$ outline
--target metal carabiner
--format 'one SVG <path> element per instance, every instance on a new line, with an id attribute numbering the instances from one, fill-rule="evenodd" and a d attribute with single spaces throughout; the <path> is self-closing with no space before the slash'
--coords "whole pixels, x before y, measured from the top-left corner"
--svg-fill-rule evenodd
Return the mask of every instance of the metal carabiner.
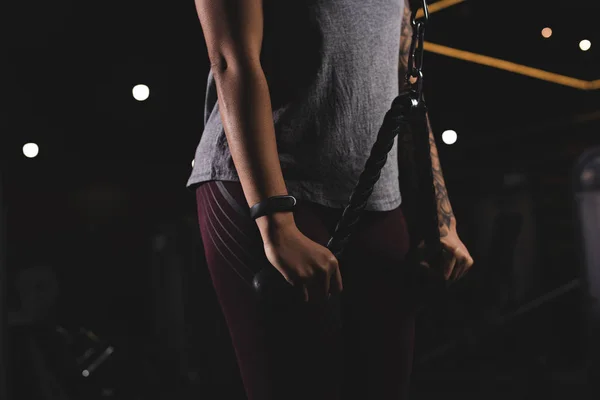
<path id="1" fill-rule="evenodd" d="M 426 0 L 422 0 L 423 6 L 423 12 L 424 16 L 423 17 L 425 23 L 427 23 L 429 19 L 429 15 L 427 2 Z"/>
<path id="2" fill-rule="evenodd" d="M 423 17 L 422 18 L 424 23 L 427 23 L 429 20 L 429 14 L 427 2 L 426 0 L 422 0 Z M 411 22 L 413 26 L 416 21 L 416 15 L 419 8 L 415 7 L 412 11 Z"/>
<path id="3" fill-rule="evenodd" d="M 424 39 L 425 23 L 421 21 L 420 20 L 417 24 L 418 28 L 418 45 L 416 49 L 418 55 L 416 55 L 416 67 L 420 72 L 422 69 L 423 64 L 424 46 Z"/>
<path id="4" fill-rule="evenodd" d="M 418 38 L 418 31 L 419 31 L 417 22 L 415 19 L 415 12 L 413 12 L 411 17 L 412 35 L 411 40 L 408 57 L 408 67 L 406 72 L 406 78 L 407 82 L 410 82 L 410 77 L 415 77 L 415 52 L 417 44 Z"/>
<path id="5" fill-rule="evenodd" d="M 417 80 L 415 83 L 417 87 L 416 91 L 417 97 L 417 102 L 420 104 L 423 100 L 423 74 L 421 70 L 418 70 L 417 75 L 418 73 Z"/>
<path id="6" fill-rule="evenodd" d="M 413 27 L 413 36 L 411 42 L 408 58 L 407 79 L 410 80 L 410 77 L 418 77 L 418 71 L 422 70 L 424 48 L 423 50 L 424 34 L 424 25 L 421 21 L 417 21 Z"/>
<path id="7" fill-rule="evenodd" d="M 424 51 L 424 34 L 425 26 L 429 18 L 428 6 L 426 0 L 422 0 L 423 8 L 423 20 L 416 21 L 417 10 L 413 10 L 410 22 L 413 29 L 408 60 L 408 65 L 406 77 L 406 81 L 410 84 L 416 95 L 416 99 L 413 99 L 417 105 L 421 104 L 423 100 L 423 71 L 422 71 Z M 411 78 L 415 78 L 415 82 L 411 82 Z"/>

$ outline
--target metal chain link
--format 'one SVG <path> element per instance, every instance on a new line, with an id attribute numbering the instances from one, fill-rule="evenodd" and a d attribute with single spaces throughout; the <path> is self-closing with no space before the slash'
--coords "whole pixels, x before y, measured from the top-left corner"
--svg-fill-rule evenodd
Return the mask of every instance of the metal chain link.
<path id="1" fill-rule="evenodd" d="M 422 19 L 418 21 L 416 20 L 416 16 L 418 9 L 413 9 L 411 16 L 411 25 L 413 30 L 408 61 L 408 68 L 406 76 L 406 80 L 417 93 L 417 99 L 420 103 L 422 100 L 423 86 L 423 74 L 422 70 L 423 64 L 424 46 L 424 38 L 425 26 L 429 19 L 429 14 L 426 0 L 422 0 L 423 13 L 424 15 Z M 415 78 L 416 80 L 411 82 L 411 78 Z"/>

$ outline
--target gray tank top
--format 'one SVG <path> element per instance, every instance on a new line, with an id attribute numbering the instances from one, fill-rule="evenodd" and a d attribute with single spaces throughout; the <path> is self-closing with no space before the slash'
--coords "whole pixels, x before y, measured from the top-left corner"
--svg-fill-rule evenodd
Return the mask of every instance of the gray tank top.
<path id="1" fill-rule="evenodd" d="M 274 125 L 280 162 L 288 192 L 298 198 L 337 208 L 345 207 L 363 169 L 385 115 L 398 92 L 398 66 L 402 16 L 404 0 L 297 0 L 291 1 L 265 0 L 264 5 L 264 33 L 261 61 L 268 82 L 272 105 Z M 209 180 L 239 181 L 222 124 L 213 74 L 209 71 L 204 112 L 204 128 L 195 156 L 193 169 L 188 181 L 188 188 Z M 401 198 L 398 177 L 397 138 L 365 209 L 371 211 L 388 211 L 400 206 Z"/>

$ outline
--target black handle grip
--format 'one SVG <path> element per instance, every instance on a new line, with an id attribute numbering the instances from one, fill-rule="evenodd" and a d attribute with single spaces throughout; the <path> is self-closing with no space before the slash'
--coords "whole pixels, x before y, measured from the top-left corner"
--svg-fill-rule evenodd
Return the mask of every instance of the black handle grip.
<path id="1" fill-rule="evenodd" d="M 410 121 L 409 117 L 417 105 L 415 92 L 411 90 L 402 93 L 394 99 L 390 108 L 386 114 L 368 159 L 355 187 L 350 196 L 349 201 L 343 212 L 331 238 L 328 242 L 327 247 L 339 261 L 352 234 L 355 230 L 362 213 L 384 166 L 389 152 L 393 146 L 395 137 L 404 129 L 409 129 L 406 125 Z M 275 302 L 283 305 L 289 302 L 297 302 L 302 300 L 302 291 L 298 288 L 293 287 L 281 274 L 275 267 L 265 267 L 254 276 L 253 287 L 257 294 L 263 299 L 269 302 Z"/>

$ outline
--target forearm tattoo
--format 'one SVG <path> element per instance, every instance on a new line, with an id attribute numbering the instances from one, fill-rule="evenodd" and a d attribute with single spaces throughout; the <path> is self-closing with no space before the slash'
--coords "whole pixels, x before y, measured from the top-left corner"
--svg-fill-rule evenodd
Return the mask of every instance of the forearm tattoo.
<path id="1" fill-rule="evenodd" d="M 429 117 L 427 115 L 427 123 L 429 134 L 430 153 L 431 157 L 433 181 L 436 194 L 436 198 L 440 233 L 443 237 L 447 235 L 453 221 L 454 217 L 453 211 L 450 202 L 443 176 L 441 165 L 439 157 L 433 132 L 429 121 Z"/>
<path id="2" fill-rule="evenodd" d="M 443 237 L 447 235 L 454 219 L 454 216 L 445 184 L 439 157 L 433 132 L 430 124 L 429 117 L 427 114 L 427 125 L 429 133 L 429 139 L 432 168 L 432 172 L 436 197 L 440 234 Z M 399 66 L 398 71 L 400 91 L 406 87 L 406 74 L 408 67 L 408 61 L 413 30 L 411 23 L 411 8 L 407 0 L 405 0 L 404 11 L 403 10 L 401 29 Z M 406 157 L 407 151 L 399 152 L 399 157 Z"/>

